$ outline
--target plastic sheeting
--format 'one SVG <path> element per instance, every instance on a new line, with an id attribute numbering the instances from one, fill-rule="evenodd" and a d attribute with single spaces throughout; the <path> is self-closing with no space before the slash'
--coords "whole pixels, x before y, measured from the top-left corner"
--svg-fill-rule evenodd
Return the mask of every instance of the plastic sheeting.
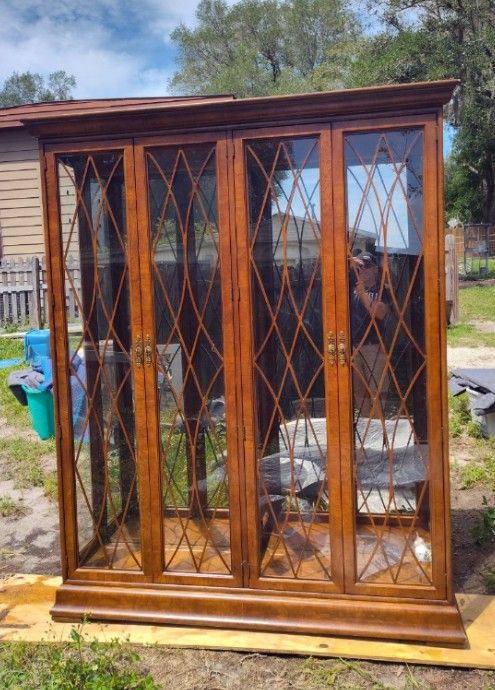
<path id="1" fill-rule="evenodd" d="M 453 369 L 451 378 L 449 381 L 449 390 L 454 396 L 458 395 L 468 389 L 477 391 L 481 394 L 476 398 L 476 403 L 472 406 L 472 410 L 475 415 L 481 416 L 486 415 L 495 411 L 495 369 Z"/>
<path id="2" fill-rule="evenodd" d="M 380 420 L 361 418 L 356 426 L 356 469 L 359 485 L 364 489 L 384 489 L 410 486 L 427 479 L 428 456 L 428 447 L 415 439 L 413 427 L 407 419 L 386 420 L 384 424 Z M 294 494 L 300 498 L 316 499 L 321 492 L 321 483 L 326 480 L 326 425 L 318 418 L 308 420 L 314 437 L 318 436 L 322 444 L 296 445 L 291 451 L 287 449 L 262 458 L 259 463 L 259 469 L 268 494 L 276 496 Z M 302 439 L 298 429 L 292 438 Z"/>
<path id="3" fill-rule="evenodd" d="M 7 383 L 12 393 L 23 406 L 27 406 L 27 397 L 22 387 L 23 385 L 29 388 L 38 389 L 44 378 L 43 373 L 35 371 L 31 368 L 23 370 L 15 371 L 10 374 L 7 380 Z"/>

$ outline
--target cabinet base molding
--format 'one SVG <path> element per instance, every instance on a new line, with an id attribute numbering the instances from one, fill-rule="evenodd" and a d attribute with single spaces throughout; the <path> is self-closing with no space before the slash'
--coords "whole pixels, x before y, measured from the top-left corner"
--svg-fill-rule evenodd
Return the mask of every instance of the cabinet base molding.
<path id="1" fill-rule="evenodd" d="M 459 647 L 465 646 L 467 640 L 460 614 L 455 604 L 438 601 L 405 602 L 395 599 L 377 601 L 343 598 L 338 597 L 288 596 L 282 593 L 253 590 L 237 590 L 218 592 L 195 589 L 153 588 L 64 583 L 57 591 L 55 604 L 50 613 L 55 621 L 71 621 L 85 618 L 97 621 L 124 621 L 134 623 L 193 626 L 275 632 L 416 641 Z"/>

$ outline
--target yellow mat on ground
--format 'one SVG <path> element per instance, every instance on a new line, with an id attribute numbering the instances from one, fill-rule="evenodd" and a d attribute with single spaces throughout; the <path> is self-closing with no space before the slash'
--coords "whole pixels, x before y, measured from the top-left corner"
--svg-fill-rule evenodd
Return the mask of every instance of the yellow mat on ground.
<path id="1" fill-rule="evenodd" d="M 459 594 L 457 599 L 464 623 L 469 643 L 464 650 L 409 643 L 329 637 L 183 627 L 121 624 L 87 623 L 84 628 L 85 635 L 104 641 L 116 638 L 128 639 L 134 644 L 156 644 L 170 647 L 241 650 L 264 653 L 291 654 L 382 660 L 387 661 L 495 669 L 495 597 L 479 595 Z M 56 587 L 61 584 L 61 578 L 32 575 L 15 575 L 0 583 L 0 641 L 14 640 L 35 641 L 61 641 L 67 639 L 72 626 L 67 623 L 55 623 L 50 619 L 49 610 L 54 601 Z"/>

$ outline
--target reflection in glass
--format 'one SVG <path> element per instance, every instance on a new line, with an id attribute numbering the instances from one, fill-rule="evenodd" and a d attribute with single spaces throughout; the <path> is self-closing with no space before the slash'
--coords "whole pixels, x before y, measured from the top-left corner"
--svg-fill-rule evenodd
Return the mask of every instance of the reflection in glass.
<path id="1" fill-rule="evenodd" d="M 227 437 L 223 369 L 223 345 L 215 145 L 153 148 L 147 151 L 150 226 L 157 351 L 157 380 L 159 402 L 165 554 L 163 569 L 174 572 L 227 574 L 231 572 L 230 533 L 227 474 Z"/>
<path id="2" fill-rule="evenodd" d="M 345 140 L 346 188 L 348 234 L 349 298 L 352 356 L 351 360 L 354 422 L 354 457 L 357 488 L 356 543 L 357 580 L 387 584 L 431 584 L 431 540 L 429 520 L 427 422 L 424 296 L 422 130 L 408 130 L 348 135 Z"/>
<path id="3" fill-rule="evenodd" d="M 330 580 L 330 550 L 326 477 L 326 413 L 323 371 L 322 336 L 319 146 L 318 139 L 309 137 L 250 141 L 246 146 L 249 211 L 249 230 L 254 333 L 254 377 L 256 396 L 256 434 L 260 531 L 260 572 L 263 577 L 323 580 Z"/>
<path id="4" fill-rule="evenodd" d="M 140 537 L 132 367 L 130 358 L 131 342 L 127 240 L 124 195 L 123 152 L 58 156 L 59 195 L 63 242 L 63 256 L 69 324 L 70 376 L 75 458 L 77 522 L 80 566 L 113 569 L 141 569 Z"/>

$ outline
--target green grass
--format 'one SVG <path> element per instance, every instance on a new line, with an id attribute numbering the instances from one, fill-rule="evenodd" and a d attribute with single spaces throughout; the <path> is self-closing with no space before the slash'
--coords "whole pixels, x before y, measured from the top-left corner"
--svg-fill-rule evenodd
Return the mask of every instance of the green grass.
<path id="1" fill-rule="evenodd" d="M 471 459 L 458 469 L 462 489 L 475 486 L 486 486 L 495 489 L 495 439 L 484 439 L 479 426 L 471 417 L 468 394 L 464 393 L 458 396 L 449 398 L 449 429 L 451 440 L 451 449 L 454 456 L 459 449 Z M 469 321 L 495 321 L 495 286 L 475 286 L 460 290 L 460 323 L 448 328 L 448 345 L 453 346 L 475 347 L 482 346 L 495 348 L 495 332 L 483 332 L 475 328 Z"/>
<path id="2" fill-rule="evenodd" d="M 139 655 L 128 645 L 115 640 L 109 643 L 102 643 L 97 640 L 88 641 L 82 636 L 81 627 L 72 630 L 70 642 L 63 644 L 13 642 L 0 644 L 0 687 L 4 690 L 82 690 L 159 690 L 153 679 L 141 665 Z"/>
<path id="3" fill-rule="evenodd" d="M 7 379 L 11 372 L 20 369 L 25 368 L 25 365 L 21 366 L 0 370 L 0 416 L 4 417 L 9 425 L 22 429 L 31 428 L 31 421 L 27 407 L 22 406 L 13 395 L 7 384 Z"/>
<path id="4" fill-rule="evenodd" d="M 495 348 L 495 332 L 491 333 L 480 331 L 470 324 L 464 323 L 449 326 L 447 336 L 448 345 L 452 347 L 470 347 L 474 348 L 482 346 Z"/>
<path id="5" fill-rule="evenodd" d="M 17 488 L 29 488 L 35 486 L 43 487 L 46 495 L 52 499 L 56 499 L 57 493 L 57 478 L 55 472 L 44 473 L 41 461 L 42 457 L 55 452 L 55 442 L 53 438 L 46 441 L 35 441 L 18 436 L 14 437 L 0 438 L 0 458 L 4 461 L 6 477 L 14 480 Z M 7 384 L 8 377 L 12 371 L 26 368 L 26 362 L 19 365 L 5 369 L 0 369 L 0 416 L 5 418 L 9 426 L 22 430 L 31 429 L 31 419 L 27 407 L 21 405 L 14 396 Z M 0 339 L 0 359 L 7 359 L 23 356 L 23 341 L 18 339 Z"/>
<path id="6" fill-rule="evenodd" d="M 17 502 L 9 496 L 0 496 L 0 517 L 18 517 L 24 513 L 23 506 L 18 502 Z"/>
<path id="7" fill-rule="evenodd" d="M 0 370 L 0 416 L 4 417 L 9 425 L 21 429 L 31 428 L 31 421 L 27 407 L 22 406 L 13 395 L 7 384 L 8 377 L 10 373 L 16 370 L 27 367 L 23 365 Z"/>
<path id="8" fill-rule="evenodd" d="M 495 502 L 489 502 L 487 498 L 483 496 L 482 508 L 474 525 L 473 526 L 471 533 L 476 543 L 482 545 L 489 543 L 495 539 Z"/>
<path id="9" fill-rule="evenodd" d="M 24 354 L 24 347 L 23 340 L 18 338 L 0 338 L 0 360 L 21 357 L 23 358 Z"/>
<path id="10" fill-rule="evenodd" d="M 43 487 L 45 495 L 50 499 L 57 502 L 58 496 L 58 478 L 57 471 L 52 471 L 44 475 L 43 483 Z"/>
<path id="11" fill-rule="evenodd" d="M 22 406 L 13 395 L 8 386 L 7 381 L 11 372 L 21 369 L 26 368 L 25 361 L 19 365 L 0 370 L 0 416 L 4 417 L 9 425 L 15 426 L 21 428 L 29 428 L 31 423 L 27 408 Z M 24 349 L 22 340 L 7 338 L 9 339 L 2 338 L 0 341 L 0 360 L 19 357 L 23 357 Z"/>
<path id="12" fill-rule="evenodd" d="M 486 486 L 491 484 L 495 486 L 495 466 L 490 466 L 485 464 L 481 461 L 474 461 L 470 462 L 463 467 L 460 474 L 461 478 L 461 487 L 465 489 L 480 485 Z"/>
<path id="13" fill-rule="evenodd" d="M 459 475 L 462 488 L 466 489 L 476 486 L 486 486 L 495 489 L 495 438 L 484 439 L 480 432 L 479 425 L 472 420 L 469 407 L 469 399 L 466 392 L 458 396 L 449 396 L 449 430 L 451 441 L 451 453 L 455 456 L 458 449 L 462 446 L 462 450 L 469 455 L 470 460 L 459 468 Z"/>
<path id="14" fill-rule="evenodd" d="M 310 657 L 303 662 L 301 666 L 302 675 L 308 682 L 310 687 L 327 688 L 345 688 L 349 690 L 357 690 L 365 687 L 374 690 L 392 690 L 392 686 L 383 683 L 359 661 L 342 659 L 333 660 L 325 659 L 317 659 Z M 406 664 L 407 674 L 405 688 L 419 688 L 425 690 L 428 688 L 415 678 Z"/>
<path id="15" fill-rule="evenodd" d="M 21 489 L 35 487 L 43 487 L 48 496 L 54 497 L 54 472 L 44 473 L 41 460 L 43 456 L 55 453 L 55 443 L 54 439 L 41 442 L 31 440 L 20 437 L 8 438 L 0 438 L 0 459 L 4 461 L 4 472 L 7 479 L 12 479 L 15 483 L 15 487 Z"/>
<path id="16" fill-rule="evenodd" d="M 460 320 L 463 322 L 469 322 L 473 320 L 495 320 L 495 286 L 477 285 L 472 287 L 460 289 L 459 294 L 459 304 Z"/>
<path id="17" fill-rule="evenodd" d="M 476 486 L 485 486 L 495 491 L 495 439 L 475 438 L 468 435 L 467 430 L 460 439 L 464 453 L 469 455 L 469 461 L 463 464 L 458 470 L 461 484 L 461 488 L 466 489 Z M 451 444 L 451 450 L 454 455 L 458 441 L 455 437 Z"/>
<path id="18" fill-rule="evenodd" d="M 459 291 L 459 323 L 453 326 L 449 326 L 447 333 L 447 342 L 450 347 L 477 347 L 482 346 L 495 348 L 495 329 L 491 332 L 484 332 L 475 327 L 471 322 L 482 321 L 495 321 L 495 286 L 474 285 L 473 287 L 464 288 Z"/>
<path id="19" fill-rule="evenodd" d="M 463 393 L 455 397 L 449 393 L 449 431 L 451 438 L 459 438 L 467 429 L 467 425 L 471 420 L 471 416 L 469 404 L 469 398 L 467 393 Z"/>
<path id="20" fill-rule="evenodd" d="M 170 432 L 169 425 L 178 423 L 173 409 L 161 412 L 162 434 L 162 451 L 165 458 L 163 496 L 164 506 L 188 507 L 189 503 L 189 481 L 187 469 L 186 434 L 176 431 Z M 228 507 L 228 489 L 222 472 L 217 471 L 224 466 L 226 454 L 226 429 L 218 424 L 215 435 L 212 431 L 204 435 L 204 447 L 208 503 L 210 507 Z"/>

